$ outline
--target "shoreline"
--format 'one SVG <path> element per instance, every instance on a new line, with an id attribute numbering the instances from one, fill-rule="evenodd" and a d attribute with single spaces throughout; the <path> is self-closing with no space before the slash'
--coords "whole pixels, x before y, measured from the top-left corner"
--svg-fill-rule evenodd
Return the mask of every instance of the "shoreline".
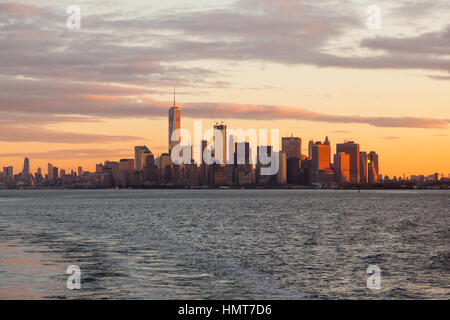
<path id="1" fill-rule="evenodd" d="M 231 186 L 207 187 L 198 186 L 194 187 L 180 186 L 153 186 L 131 187 L 107 187 L 85 188 L 63 187 L 41 187 L 37 188 L 27 187 L 0 189 L 0 191 L 18 190 L 317 190 L 358 191 L 393 190 L 410 190 L 414 191 L 419 190 L 428 190 L 435 191 L 450 190 L 450 184 L 443 184 L 445 185 L 433 186 L 412 186 L 384 187 L 359 187 L 314 187 L 298 185 L 292 186 L 285 186 L 281 187 L 275 186 Z"/>

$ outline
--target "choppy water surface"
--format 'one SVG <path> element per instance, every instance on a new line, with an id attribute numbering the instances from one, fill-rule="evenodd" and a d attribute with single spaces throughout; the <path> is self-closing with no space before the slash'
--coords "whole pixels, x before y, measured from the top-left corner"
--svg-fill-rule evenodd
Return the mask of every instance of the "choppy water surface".
<path id="1" fill-rule="evenodd" d="M 264 299 L 419 298 L 423 299 L 450 298 L 449 271 L 449 245 L 450 191 L 368 191 L 304 190 L 41 190 L 37 191 L 0 191 L 0 298 L 35 298 L 190 299 Z M 67 290 L 65 269 L 72 263 L 81 267 L 81 290 Z M 378 265 L 381 269 L 381 290 L 369 290 L 366 286 L 368 265 Z"/>

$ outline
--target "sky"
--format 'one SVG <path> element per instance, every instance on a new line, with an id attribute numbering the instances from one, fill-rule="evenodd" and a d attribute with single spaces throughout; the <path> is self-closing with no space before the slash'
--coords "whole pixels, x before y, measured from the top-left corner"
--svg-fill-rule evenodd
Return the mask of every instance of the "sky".
<path id="1" fill-rule="evenodd" d="M 334 154 L 336 143 L 353 140 L 359 143 L 361 151 L 376 151 L 379 155 L 381 174 L 391 176 L 440 173 L 450 174 L 450 1 L 389 1 L 385 0 L 355 1 L 244 0 L 236 1 L 194 0 L 190 1 L 168 0 L 89 1 L 83 0 L 0 1 L 0 166 L 13 165 L 16 173 L 22 169 L 24 156 L 30 157 L 32 172 L 41 166 L 46 173 L 47 162 L 70 171 L 81 165 L 86 170 L 94 170 L 96 163 L 134 157 L 134 145 L 146 145 L 157 155 L 167 151 L 168 109 L 173 103 L 173 87 L 177 90 L 177 104 L 181 109 L 182 127 L 193 131 L 193 120 L 202 120 L 204 130 L 221 120 L 231 129 L 280 129 L 280 135 L 302 137 L 302 152 L 307 155 L 308 140 L 323 141 L 328 135 Z M 67 27 L 69 5 L 78 5 L 81 10 L 81 30 L 72 30 Z M 368 8 L 373 5 L 381 9 L 380 29 L 368 28 Z"/>

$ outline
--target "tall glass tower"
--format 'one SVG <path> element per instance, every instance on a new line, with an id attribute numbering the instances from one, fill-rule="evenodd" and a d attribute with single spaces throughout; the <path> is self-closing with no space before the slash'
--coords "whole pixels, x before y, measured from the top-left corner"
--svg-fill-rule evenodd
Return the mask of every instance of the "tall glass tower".
<path id="1" fill-rule="evenodd" d="M 215 157 L 216 159 L 220 164 L 222 166 L 226 165 L 227 157 L 227 126 L 223 124 L 223 121 L 221 124 L 217 123 L 214 126 L 214 133 Z"/>
<path id="2" fill-rule="evenodd" d="M 174 131 L 181 128 L 180 121 L 181 121 L 180 116 L 180 108 L 176 106 L 175 97 L 175 89 L 174 92 L 174 101 L 173 105 L 174 106 L 169 109 L 169 127 L 168 138 L 169 154 L 171 154 L 173 149 L 176 145 L 180 143 L 181 137 L 179 134 L 176 140 L 172 141 L 172 135 Z"/>
<path id="3" fill-rule="evenodd" d="M 23 177 L 27 178 L 29 175 L 29 158 L 25 157 L 24 162 L 23 170 L 22 173 Z"/>

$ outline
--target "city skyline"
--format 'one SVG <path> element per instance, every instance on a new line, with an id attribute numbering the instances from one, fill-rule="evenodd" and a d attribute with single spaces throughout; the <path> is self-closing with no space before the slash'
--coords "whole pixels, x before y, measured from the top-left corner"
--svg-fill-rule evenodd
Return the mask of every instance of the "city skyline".
<path id="1" fill-rule="evenodd" d="M 194 141 L 190 132 L 181 127 L 181 109 L 175 104 L 175 88 L 173 106 L 168 109 L 168 144 L 166 152 L 156 155 L 145 145 L 134 147 L 134 158 L 123 158 L 118 161 L 106 161 L 95 164 L 95 172 L 85 171 L 81 165 L 75 170 L 67 171 L 49 162 L 47 166 L 47 175 L 43 174 L 41 167 L 37 168 L 35 175 L 30 172 L 30 159 L 25 156 L 22 170 L 16 175 L 12 166 L 5 166 L 0 173 L 0 186 L 7 187 L 56 186 L 62 183 L 68 187 L 72 184 L 86 187 L 175 186 L 208 187 L 250 185 L 280 186 L 295 185 L 330 187 L 337 187 L 347 185 L 382 185 L 396 181 L 411 181 L 415 183 L 436 182 L 440 180 L 438 172 L 428 176 L 422 175 L 411 175 L 406 178 L 405 174 L 391 178 L 380 171 L 379 155 L 374 151 L 367 152 L 360 149 L 359 143 L 352 141 L 336 142 L 335 154 L 332 158 L 330 138 L 326 136 L 323 142 L 310 139 L 308 143 L 308 155 L 302 154 L 302 137 L 284 137 L 274 136 L 282 143 L 274 142 L 271 132 L 271 141 L 257 136 L 256 130 L 245 131 L 239 128 L 228 131 L 226 124 L 216 122 L 211 133 L 204 132 L 201 122 L 195 124 Z M 441 173 L 441 181 L 447 181 L 450 177 Z M 268 135 L 260 130 L 259 134 Z M 186 160 L 185 155 L 190 155 Z M 256 149 L 256 153 L 251 152 Z"/>
<path id="2" fill-rule="evenodd" d="M 360 150 L 360 144 L 346 139 L 335 143 L 333 148 L 327 135 L 323 143 L 318 140 L 310 139 L 309 140 L 307 149 L 302 148 L 303 137 L 294 137 L 291 132 L 291 136 L 284 137 L 280 137 L 280 148 L 274 151 L 278 152 L 284 151 L 287 160 L 291 157 L 298 158 L 306 157 L 314 160 L 312 165 L 316 170 L 329 169 L 329 165 L 334 164 L 333 159 L 341 159 L 340 154 L 344 153 L 351 158 L 350 173 L 350 182 L 354 183 L 367 182 L 370 171 L 368 167 L 372 159 L 367 151 Z M 142 170 L 144 167 L 145 154 L 150 154 L 155 158 L 160 157 L 165 154 L 170 155 L 173 148 L 180 143 L 180 137 L 171 143 L 170 138 L 176 129 L 184 129 L 181 125 L 181 108 L 175 105 L 175 98 L 174 96 L 173 106 L 168 108 L 168 118 L 169 122 L 168 129 L 168 145 L 165 150 L 160 150 L 161 146 L 157 147 L 158 153 L 153 153 L 146 145 L 138 146 L 134 146 L 134 155 L 130 152 L 125 153 L 119 157 L 107 157 L 99 163 L 106 163 L 112 161 L 125 160 L 132 158 L 135 162 L 133 163 L 135 170 Z M 223 121 L 220 123 L 216 122 L 213 126 L 215 133 L 211 142 L 215 142 L 218 138 L 220 140 L 219 149 L 223 145 L 223 150 L 217 158 L 221 164 L 223 159 L 232 159 L 236 164 L 236 158 L 233 159 L 234 150 L 227 150 L 230 144 L 235 145 L 233 136 L 227 136 L 227 126 Z M 41 172 L 42 167 L 30 165 L 30 156 L 24 157 L 22 169 L 10 163 L 5 163 L 2 167 L 13 168 L 12 174 L 17 174 L 25 172 Z M 80 172 L 80 168 L 86 169 L 86 172 L 93 171 L 99 164 L 94 162 L 91 166 L 84 167 L 74 162 L 73 167 L 58 167 L 59 170 L 76 172 Z M 430 172 L 416 172 L 408 175 L 404 172 L 394 176 L 399 178 L 417 175 L 426 175 L 431 174 L 432 169 Z M 54 161 L 47 162 L 47 174 L 50 178 L 54 173 L 53 169 Z M 251 162 L 251 156 L 257 157 L 258 153 L 253 154 L 250 147 L 250 163 L 256 165 L 257 162 Z M 450 173 L 442 172 L 436 172 L 445 177 L 450 177 Z M 202 144 L 197 146 L 201 149 L 203 155 L 203 142 L 208 142 L 201 140 Z M 378 154 L 371 150 L 370 155 L 374 154 L 377 158 L 378 165 Z M 193 146 L 192 142 L 183 145 L 184 147 Z M 376 166 L 376 173 L 384 175 Z M 325 159 L 318 155 L 326 155 Z M 240 144 L 245 143 L 240 141 L 235 143 Z M 191 149 L 191 156 L 194 161 L 194 158 Z M 362 167 L 364 162 L 366 164 L 364 169 Z M 362 179 L 364 170 L 366 175 Z M 202 163 L 197 161 L 196 164 L 200 165 Z M 364 156 L 367 161 L 362 161 Z M 262 145 L 258 144 L 258 148 Z M 318 162 L 322 161 L 322 165 Z M 355 148 L 354 152 L 351 150 Z M 231 137 L 230 141 L 227 140 Z"/>
<path id="3" fill-rule="evenodd" d="M 447 86 L 450 80 L 448 1 L 435 1 L 425 4 L 419 1 L 383 1 L 378 4 L 382 11 L 381 27 L 375 30 L 367 27 L 367 7 L 373 3 L 365 1 L 335 5 L 327 1 L 209 1 L 200 0 L 187 9 L 182 0 L 151 4 L 143 0 L 132 0 L 124 4 L 109 2 L 105 5 L 83 0 L 77 1 L 82 13 L 80 30 L 67 30 L 67 5 L 55 0 L 49 0 L 42 4 L 8 1 L 0 4 L 1 50 L 0 57 L 0 167 L 12 165 L 15 169 L 22 167 L 24 157 L 30 158 L 30 173 L 40 167 L 45 169 L 50 162 L 69 171 L 82 167 L 94 172 L 96 162 L 133 157 L 133 147 L 148 145 L 156 156 L 167 150 L 167 108 L 172 105 L 173 88 L 177 87 L 177 104 L 183 111 L 183 127 L 192 131 L 194 120 L 201 120 L 210 127 L 223 121 L 229 128 L 279 129 L 282 137 L 294 136 L 303 138 L 302 154 L 309 154 L 307 141 L 328 136 L 331 141 L 331 161 L 336 153 L 336 142 L 357 141 L 367 153 L 374 150 L 382 156 L 382 173 L 391 176 L 441 173 L 448 175 L 450 152 L 450 91 Z"/>
<path id="4" fill-rule="evenodd" d="M 134 0 L 122 1 L 0 0 L 0 300 L 146 300 L 169 318 L 277 318 L 298 313 L 307 301 L 449 299 L 448 236 L 450 185 L 450 0 L 344 0 Z"/>

